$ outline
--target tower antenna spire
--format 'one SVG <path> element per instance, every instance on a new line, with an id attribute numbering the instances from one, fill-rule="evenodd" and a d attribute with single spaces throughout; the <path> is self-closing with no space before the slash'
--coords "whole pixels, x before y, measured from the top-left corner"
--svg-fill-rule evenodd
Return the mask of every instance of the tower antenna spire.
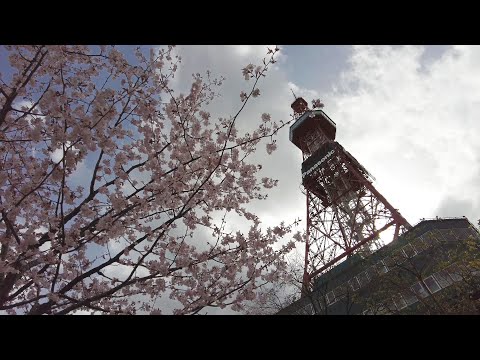
<path id="1" fill-rule="evenodd" d="M 295 99 L 297 99 L 297 98 L 295 94 L 296 93 L 294 93 L 292 88 L 290 88 L 291 91 Z"/>

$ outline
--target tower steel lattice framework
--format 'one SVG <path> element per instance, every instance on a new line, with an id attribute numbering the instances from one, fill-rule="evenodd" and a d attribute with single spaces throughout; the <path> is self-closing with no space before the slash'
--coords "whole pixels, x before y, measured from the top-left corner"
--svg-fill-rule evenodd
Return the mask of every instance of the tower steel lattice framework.
<path id="1" fill-rule="evenodd" d="M 290 128 L 290 140 L 303 152 L 302 175 L 302 184 L 306 192 L 307 210 L 307 235 L 306 239 L 303 284 L 304 295 L 312 290 L 312 279 L 330 269 L 344 258 L 360 251 L 371 252 L 373 247 L 379 245 L 381 232 L 381 240 L 387 242 L 394 239 L 412 226 L 407 221 L 378 191 L 372 184 L 374 179 L 358 161 L 335 140 L 336 132 L 336 124 L 320 109 L 309 110 L 306 100 L 297 97 L 291 106 L 294 111 L 295 122 Z"/>

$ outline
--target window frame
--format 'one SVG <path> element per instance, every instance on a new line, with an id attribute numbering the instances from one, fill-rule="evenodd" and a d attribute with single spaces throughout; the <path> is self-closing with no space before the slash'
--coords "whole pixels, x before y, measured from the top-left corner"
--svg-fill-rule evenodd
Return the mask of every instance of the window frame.
<path id="1" fill-rule="evenodd" d="M 444 237 L 445 242 L 454 242 L 458 240 L 458 236 L 457 236 L 456 232 L 451 229 L 437 229 L 442 233 L 443 239 Z"/>
<path id="2" fill-rule="evenodd" d="M 415 250 L 417 254 L 418 254 L 426 250 L 428 247 L 424 240 L 423 240 L 421 236 L 416 238 L 410 243 Z"/>
<path id="3" fill-rule="evenodd" d="M 369 309 L 364 310 L 362 311 L 362 315 L 372 315 L 372 311 Z"/>
<path id="4" fill-rule="evenodd" d="M 423 240 L 426 245 L 426 249 L 428 249 L 435 245 L 436 244 L 436 240 L 431 233 L 431 231 L 429 231 L 421 235 L 422 240 Z"/>
<path id="5" fill-rule="evenodd" d="M 403 264 L 407 259 L 403 252 L 403 250 L 399 250 L 392 254 L 391 257 L 394 262 L 395 265 L 397 266 Z"/>
<path id="6" fill-rule="evenodd" d="M 425 298 L 429 296 L 430 294 L 422 282 L 418 281 L 411 286 L 412 291 L 413 291 L 417 298 L 422 297 L 420 298 Z M 420 286 L 420 289 L 424 291 L 423 292 L 419 291 L 417 292 L 414 287 L 416 286 Z"/>
<path id="7" fill-rule="evenodd" d="M 425 286 L 430 293 L 433 294 L 441 290 L 442 288 L 438 282 L 437 281 L 433 274 L 422 280 L 424 281 L 422 281 Z M 429 279 L 437 286 L 436 290 L 432 290 L 427 282 Z"/>
<path id="8" fill-rule="evenodd" d="M 458 282 L 463 280 L 463 276 L 461 274 L 461 270 L 458 264 L 454 263 L 455 264 L 452 264 L 445 269 L 446 270 L 453 281 L 454 282 Z"/>
<path id="9" fill-rule="evenodd" d="M 354 277 L 347 281 L 349 286 L 352 290 L 354 292 L 358 291 L 361 288 L 360 283 L 356 276 L 354 276 Z M 355 283 L 356 281 L 357 287 L 356 289 L 352 284 Z"/>
<path id="10" fill-rule="evenodd" d="M 377 270 L 375 265 L 370 265 L 365 271 L 370 279 L 370 281 L 374 280 L 375 277 L 379 276 L 379 274 Z"/>
<path id="11" fill-rule="evenodd" d="M 360 287 L 361 288 L 365 286 L 370 283 L 371 280 L 369 275 L 366 270 L 361 272 L 356 276 L 356 277 L 359 283 Z M 365 280 L 362 285 L 362 281 L 361 279 Z"/>
<path id="12" fill-rule="evenodd" d="M 447 287 L 451 285 L 454 281 L 446 269 L 442 269 L 444 270 L 439 271 L 434 274 L 433 275 L 437 281 L 437 282 L 441 287 L 442 289 Z"/>
<path id="13" fill-rule="evenodd" d="M 406 302 L 407 306 L 409 306 L 419 301 L 417 296 L 416 296 L 414 291 L 410 288 L 409 289 L 402 291 L 401 295 Z"/>
<path id="14" fill-rule="evenodd" d="M 310 301 L 310 303 L 303 307 L 304 311 L 308 314 L 306 315 L 313 315 L 315 314 L 315 310 L 313 305 Z"/>
<path id="15" fill-rule="evenodd" d="M 430 231 L 436 236 L 436 240 L 441 242 L 445 242 L 446 240 L 444 236 L 443 235 L 442 231 L 439 230 L 441 229 L 434 229 Z"/>
<path id="16" fill-rule="evenodd" d="M 387 272 L 393 269 L 396 265 L 395 261 L 394 260 L 391 256 L 386 256 L 382 261 L 386 268 L 387 268 Z"/>
<path id="17" fill-rule="evenodd" d="M 382 275 L 388 273 L 389 269 L 388 268 L 384 262 L 384 260 L 382 259 L 375 264 L 376 268 L 377 271 L 379 275 Z M 386 270 L 382 271 L 380 271 L 384 269 Z"/>
<path id="18" fill-rule="evenodd" d="M 335 301 L 338 301 L 346 297 L 347 295 L 348 290 L 346 284 L 344 283 L 334 288 L 333 291 L 334 295 L 337 300 Z M 335 293 L 338 292 L 339 294 Z"/>
<path id="19" fill-rule="evenodd" d="M 406 258 L 409 259 L 410 259 L 416 256 L 418 253 L 415 248 L 415 247 L 410 244 L 408 244 L 402 248 L 402 251 Z M 408 255 L 406 249 L 411 249 L 412 252 L 413 250 L 413 255 Z"/>
<path id="20" fill-rule="evenodd" d="M 470 235 L 469 229 L 465 228 L 458 228 L 456 232 L 458 240 L 463 241 L 467 240 Z"/>
<path id="21" fill-rule="evenodd" d="M 336 298 L 334 293 L 333 290 L 329 292 L 326 295 L 326 300 L 327 306 L 329 306 L 335 303 L 336 302 Z M 329 295 L 331 294 L 332 300 L 329 299 Z"/>
<path id="22" fill-rule="evenodd" d="M 405 299 L 404 299 L 402 294 L 398 294 L 397 296 L 393 297 L 393 301 L 395 305 L 399 312 L 405 308 L 409 306 L 408 305 Z M 397 301 L 398 299 L 398 303 Z"/>
<path id="23" fill-rule="evenodd" d="M 315 298 L 313 300 L 318 306 L 319 310 L 322 311 L 325 309 L 324 302 L 322 301 L 323 297 L 324 296 L 319 296 L 321 297 Z"/>

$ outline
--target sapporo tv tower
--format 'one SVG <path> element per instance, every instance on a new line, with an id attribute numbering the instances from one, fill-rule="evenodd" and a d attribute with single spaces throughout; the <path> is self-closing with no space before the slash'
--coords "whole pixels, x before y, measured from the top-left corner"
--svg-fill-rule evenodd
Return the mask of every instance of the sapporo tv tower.
<path id="1" fill-rule="evenodd" d="M 290 140 L 303 152 L 302 175 L 302 184 L 306 191 L 307 203 L 307 230 L 303 282 L 303 294 L 307 294 L 312 288 L 312 280 L 322 273 L 327 271 L 344 258 L 361 251 L 371 251 L 383 232 L 382 240 L 386 242 L 396 239 L 399 235 L 411 227 L 407 221 L 372 185 L 373 178 L 359 162 L 335 140 L 336 132 L 336 125 L 321 109 L 310 110 L 306 101 L 302 98 L 296 98 L 291 106 L 296 120 L 290 128 Z"/>

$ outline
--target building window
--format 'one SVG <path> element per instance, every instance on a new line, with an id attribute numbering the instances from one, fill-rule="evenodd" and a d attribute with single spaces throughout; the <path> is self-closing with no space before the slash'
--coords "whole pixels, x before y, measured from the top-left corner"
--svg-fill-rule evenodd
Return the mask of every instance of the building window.
<path id="1" fill-rule="evenodd" d="M 364 271 L 357 275 L 358 282 L 359 280 L 360 287 L 362 287 L 369 283 L 370 281 L 369 275 L 368 275 L 366 271 Z"/>
<path id="2" fill-rule="evenodd" d="M 345 284 L 342 284 L 333 290 L 336 300 L 337 301 L 341 299 L 346 296 L 347 292 L 347 288 Z"/>
<path id="3" fill-rule="evenodd" d="M 446 269 L 453 281 L 461 281 L 463 278 L 461 274 L 461 271 L 458 265 L 457 264 L 453 264 Z"/>
<path id="4" fill-rule="evenodd" d="M 434 293 L 442 289 L 441 288 L 441 287 L 436 280 L 433 275 L 432 275 L 428 277 L 423 281 L 428 290 L 432 293 Z"/>
<path id="5" fill-rule="evenodd" d="M 470 234 L 469 233 L 468 229 L 462 228 L 460 229 L 456 229 L 456 233 L 457 233 L 458 240 L 463 241 L 467 240 Z"/>
<path id="6" fill-rule="evenodd" d="M 398 310 L 402 310 L 404 308 L 408 306 L 406 301 L 403 297 L 403 296 L 399 294 L 398 296 L 394 297 L 393 302 L 394 300 L 395 306 L 396 306 Z"/>
<path id="7" fill-rule="evenodd" d="M 306 305 L 299 308 L 295 313 L 295 314 L 300 315 L 314 315 L 315 313 L 314 309 L 313 304 L 310 303 Z"/>
<path id="8" fill-rule="evenodd" d="M 418 301 L 417 297 L 415 296 L 413 291 L 409 290 L 407 290 L 402 292 L 402 296 L 408 306 L 412 305 L 413 304 Z"/>
<path id="9" fill-rule="evenodd" d="M 436 243 L 434 236 L 431 231 L 429 231 L 421 236 L 421 237 L 426 245 L 427 249 L 428 248 L 432 246 Z"/>
<path id="10" fill-rule="evenodd" d="M 389 256 L 385 258 L 384 257 L 383 262 L 387 268 L 387 271 L 393 269 L 395 266 L 395 262 L 393 258 Z"/>
<path id="11" fill-rule="evenodd" d="M 392 259 L 395 265 L 400 265 L 406 261 L 406 258 L 403 252 L 401 251 L 397 251 L 392 255 Z"/>
<path id="12" fill-rule="evenodd" d="M 308 305 L 304 307 L 305 313 L 308 315 L 313 315 L 315 314 L 313 306 L 314 305 L 310 303 L 309 305 L 308 303 Z"/>
<path id="13" fill-rule="evenodd" d="M 450 242 L 455 241 L 457 240 L 457 236 L 456 236 L 454 231 L 445 229 L 441 229 L 443 230 L 439 230 L 442 234 L 445 241 Z"/>
<path id="14" fill-rule="evenodd" d="M 376 268 L 379 274 L 383 274 L 388 272 L 389 270 L 387 266 L 386 267 L 385 263 L 383 259 L 376 264 Z"/>
<path id="15" fill-rule="evenodd" d="M 375 266 L 373 265 L 372 265 L 365 271 L 368 276 L 370 280 L 373 280 L 378 274 Z"/>
<path id="16" fill-rule="evenodd" d="M 323 311 L 325 308 L 329 306 L 328 300 L 326 295 L 321 294 L 319 297 L 318 301 L 317 301 L 321 310 Z"/>
<path id="17" fill-rule="evenodd" d="M 412 245 L 414 248 L 417 254 L 421 252 L 427 248 L 427 246 L 424 242 L 421 237 L 419 237 L 412 241 Z"/>
<path id="18" fill-rule="evenodd" d="M 331 292 L 327 293 L 326 297 L 327 301 L 327 305 L 331 305 L 332 304 L 336 301 L 335 297 L 335 293 L 334 295 L 333 291 L 329 291 Z"/>
<path id="19" fill-rule="evenodd" d="M 441 231 L 437 229 L 434 229 L 432 232 L 437 240 L 441 242 L 445 241 L 445 238 L 443 236 Z"/>
<path id="20" fill-rule="evenodd" d="M 407 244 L 409 245 L 404 246 L 402 250 L 405 255 L 407 258 L 411 258 L 415 256 L 417 253 L 417 252 L 414 247 L 410 244 Z"/>
<path id="21" fill-rule="evenodd" d="M 417 297 L 424 298 L 428 296 L 429 296 L 429 294 L 427 290 L 424 287 L 421 282 L 417 282 L 410 288 L 413 290 Z"/>
<path id="22" fill-rule="evenodd" d="M 453 283 L 453 281 L 446 270 L 442 270 L 434 274 L 434 276 L 438 283 L 442 288 L 446 288 L 447 287 Z"/>
<path id="23" fill-rule="evenodd" d="M 369 309 L 367 309 L 363 311 L 362 314 L 365 315 L 371 315 L 373 314 L 371 310 Z"/>
<path id="24" fill-rule="evenodd" d="M 387 315 L 388 314 L 392 314 L 396 312 L 397 310 L 397 308 L 393 299 L 390 299 L 386 304 Z"/>
<path id="25" fill-rule="evenodd" d="M 316 305 L 319 310 L 319 311 L 323 311 L 324 310 L 323 297 L 319 298 L 321 299 L 316 299 L 314 300 Z"/>
<path id="26" fill-rule="evenodd" d="M 348 283 L 350 287 L 353 291 L 357 291 L 360 287 L 359 281 L 358 281 L 357 277 L 354 277 L 348 281 Z"/>
<path id="27" fill-rule="evenodd" d="M 390 312 L 386 305 L 382 305 L 377 308 L 377 313 L 375 314 L 380 315 L 386 315 L 390 314 Z"/>

